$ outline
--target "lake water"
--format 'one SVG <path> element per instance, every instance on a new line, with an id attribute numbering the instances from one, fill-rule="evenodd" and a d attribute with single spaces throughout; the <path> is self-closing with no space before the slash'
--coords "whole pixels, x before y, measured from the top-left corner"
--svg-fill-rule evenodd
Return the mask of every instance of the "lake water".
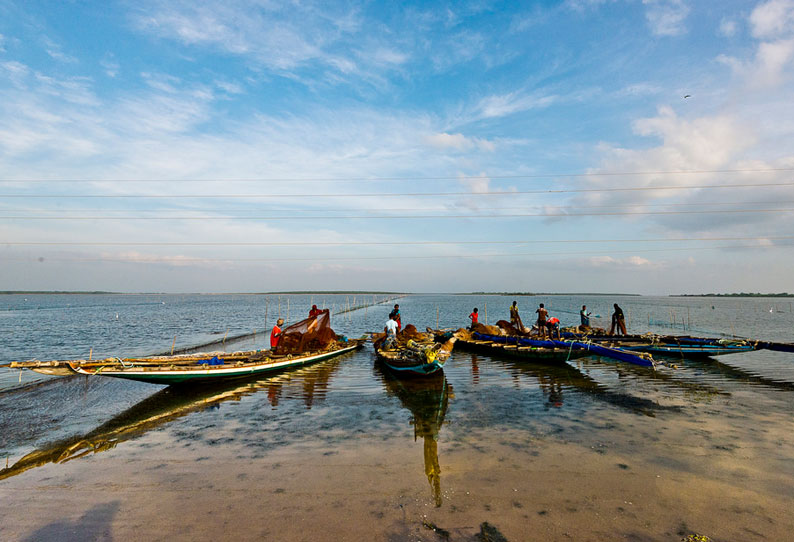
<path id="1" fill-rule="evenodd" d="M 787 540 L 794 525 L 794 355 L 761 351 L 700 361 L 674 360 L 655 371 L 590 356 L 552 367 L 455 350 L 439 377 L 410 382 L 393 379 L 376 366 L 370 345 L 350 355 L 258 380 L 184 390 L 98 377 L 47 378 L 0 368 L 0 473 L 0 497 L 3 503 L 0 540 L 224 539 L 263 540 L 476 540 L 483 533 L 509 540 L 678 540 L 695 532 L 719 540 Z M 212 349 L 263 349 L 276 316 L 302 319 L 313 302 L 339 312 L 349 306 L 384 301 L 384 296 L 321 295 L 0 295 L 1 361 L 142 355 L 228 339 Z M 627 315 L 630 331 L 740 336 L 787 342 L 794 340 L 794 318 L 788 298 L 679 298 L 578 296 L 531 297 L 420 295 L 399 298 L 404 324 L 448 328 L 464 326 L 473 306 L 491 323 L 505 317 L 514 298 L 526 323 L 540 301 L 566 324 L 578 323 L 578 309 L 585 303 L 605 326 L 613 302 L 619 303 Z M 334 330 L 351 337 L 382 329 L 393 300 L 332 317 Z"/>

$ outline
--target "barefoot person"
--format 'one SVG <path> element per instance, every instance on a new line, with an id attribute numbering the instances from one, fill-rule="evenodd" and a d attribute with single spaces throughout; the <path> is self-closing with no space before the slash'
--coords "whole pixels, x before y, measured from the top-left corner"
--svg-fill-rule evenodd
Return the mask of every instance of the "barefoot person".
<path id="1" fill-rule="evenodd" d="M 275 350 L 277 348 L 282 332 L 281 326 L 284 324 L 284 320 L 282 318 L 278 318 L 276 325 L 273 328 L 271 334 L 270 340 L 271 350 Z"/>
<path id="2" fill-rule="evenodd" d="M 622 334 L 623 335 L 627 334 L 626 330 L 625 319 L 623 311 L 615 302 L 614 307 L 614 312 L 612 316 L 612 321 L 610 330 L 608 335 L 613 335 L 617 329 L 618 335 Z"/>
<path id="3" fill-rule="evenodd" d="M 478 312 L 478 308 L 474 308 L 472 313 L 469 316 L 470 322 L 471 320 L 470 329 L 473 329 L 478 322 L 478 318 L 479 316 Z"/>
<path id="4" fill-rule="evenodd" d="M 543 303 L 539 303 L 539 307 L 536 311 L 537 315 L 537 326 L 540 331 L 542 336 L 545 338 L 547 329 L 546 325 L 546 321 L 548 316 L 548 312 L 545 308 Z"/>
<path id="5" fill-rule="evenodd" d="M 510 323 L 520 334 L 523 330 L 523 325 L 519 313 L 516 300 L 515 302 L 514 300 L 510 309 Z"/>

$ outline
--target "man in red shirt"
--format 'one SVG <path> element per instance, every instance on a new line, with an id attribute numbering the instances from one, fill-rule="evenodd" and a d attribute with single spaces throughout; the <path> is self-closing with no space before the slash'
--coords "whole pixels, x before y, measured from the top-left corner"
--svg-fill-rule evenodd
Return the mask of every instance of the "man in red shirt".
<path id="1" fill-rule="evenodd" d="M 271 350 L 275 350 L 277 348 L 279 340 L 281 336 L 282 332 L 281 326 L 284 324 L 284 320 L 281 318 L 279 318 L 275 326 L 273 327 L 270 338 Z"/>
<path id="2" fill-rule="evenodd" d="M 312 307 L 310 311 L 309 312 L 309 317 L 313 317 L 318 315 L 321 314 L 322 311 L 316 307 L 318 306 L 316 305 L 312 305 Z"/>
<path id="3" fill-rule="evenodd" d="M 473 329 L 474 327 L 478 322 L 478 309 L 474 308 L 472 313 L 469 315 L 470 321 L 471 319 L 471 324 L 470 328 Z"/>

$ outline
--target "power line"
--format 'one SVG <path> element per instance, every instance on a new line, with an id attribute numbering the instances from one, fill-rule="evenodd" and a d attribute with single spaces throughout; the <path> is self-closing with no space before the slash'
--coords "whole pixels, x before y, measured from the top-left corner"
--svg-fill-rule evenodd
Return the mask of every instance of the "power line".
<path id="1" fill-rule="evenodd" d="M 672 211 L 603 212 L 599 213 L 529 213 L 495 214 L 484 215 L 480 214 L 448 215 L 441 214 L 427 215 L 330 215 L 308 216 L 171 216 L 148 217 L 88 216 L 71 217 L 59 216 L 38 217 L 24 216 L 0 216 L 0 220 L 33 220 L 56 221 L 175 221 L 225 221 L 236 220 L 259 221 L 288 220 L 356 220 L 396 219 L 476 219 L 546 217 L 586 217 L 627 216 L 709 214 L 783 213 L 794 212 L 792 208 L 780 209 L 732 209 L 710 210 Z"/>
<path id="2" fill-rule="evenodd" d="M 324 257 L 314 256 L 303 258 L 266 257 L 260 258 L 225 258 L 221 259 L 176 257 L 172 258 L 143 258 L 137 259 L 121 258 L 47 258 L 43 261 L 76 262 L 74 263 L 97 262 L 132 263 L 134 264 L 203 263 L 258 262 L 297 262 L 354 261 L 391 260 L 472 259 L 532 256 L 589 255 L 593 254 L 604 255 L 604 250 L 598 251 L 547 251 L 541 252 L 466 254 L 402 255 L 376 256 L 352 256 Z M 647 248 L 628 250 L 609 251 L 609 254 L 629 254 L 688 251 L 692 248 L 680 247 L 670 247 L 666 248 L 651 249 Z M 778 248 L 767 245 L 724 245 L 722 246 L 702 247 L 697 250 L 750 249 L 765 249 Z M 37 258 L 8 258 L 3 261 L 43 262 Z"/>
<path id="3" fill-rule="evenodd" d="M 766 183 L 710 185 L 672 186 L 640 187 L 624 187 L 581 189 L 554 189 L 515 191 L 459 192 L 416 192 L 394 193 L 364 193 L 300 194 L 175 194 L 171 195 L 157 194 L 87 194 L 83 195 L 73 194 L 0 194 L 0 198 L 34 198 L 93 199 L 97 198 L 106 199 L 221 199 L 243 198 L 252 199 L 287 198 L 302 198 L 306 197 L 317 198 L 384 197 L 460 196 L 512 196 L 522 194 L 548 194 L 614 192 L 689 190 L 700 189 L 758 188 L 771 187 L 794 186 L 794 182 L 785 182 L 781 183 Z"/>
<path id="4" fill-rule="evenodd" d="M 794 236 L 766 236 L 762 237 L 754 237 L 660 238 L 606 239 L 556 239 L 477 241 L 466 240 L 456 241 L 401 241 L 385 242 L 363 241 L 269 242 L 235 242 L 231 241 L 213 242 L 130 242 L 57 241 L 34 242 L 20 241 L 0 241 L 0 245 L 15 246 L 145 246 L 170 247 L 177 246 L 203 247 L 207 246 L 218 247 L 286 247 L 309 246 L 411 246 L 434 245 L 440 246 L 447 245 L 519 245 L 542 244 L 569 244 L 580 243 L 584 244 L 601 243 L 648 243 L 671 242 L 758 241 L 769 241 L 794 240 Z"/>
<path id="5" fill-rule="evenodd" d="M 237 182 L 241 183 L 272 182 L 349 182 L 410 181 L 445 180 L 473 180 L 496 179 L 510 180 L 556 178 L 575 178 L 621 176 L 715 174 L 730 173 L 770 173 L 794 171 L 794 168 L 736 168 L 734 169 L 692 170 L 668 170 L 624 172 L 555 173 L 499 175 L 460 175 L 438 176 L 350 177 L 277 177 L 243 178 L 146 179 L 141 178 L 119 179 L 100 178 L 96 179 L 0 179 L 0 183 L 137 183 L 142 182 L 169 183 L 173 182 L 182 183 L 196 183 Z"/>

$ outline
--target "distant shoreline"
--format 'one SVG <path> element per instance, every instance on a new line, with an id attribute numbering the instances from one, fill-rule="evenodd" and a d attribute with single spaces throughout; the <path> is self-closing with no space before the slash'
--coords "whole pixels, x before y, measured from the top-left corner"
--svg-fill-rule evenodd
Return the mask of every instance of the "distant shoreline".
<path id="1" fill-rule="evenodd" d="M 322 294 L 329 295 L 392 295 L 396 296 L 417 295 L 443 295 L 466 296 L 476 295 L 487 296 L 582 296 L 639 297 L 644 294 L 576 292 L 569 293 L 533 292 L 460 292 L 456 293 L 442 292 L 423 293 L 407 292 L 365 291 L 292 291 L 270 292 L 125 292 L 103 291 L 37 291 L 0 291 L 0 295 L 45 295 L 49 294 L 66 295 L 318 295 Z"/>
<path id="2" fill-rule="evenodd" d="M 744 298 L 754 298 L 758 297 L 769 298 L 787 298 L 794 297 L 794 294 L 786 293 L 743 293 L 716 294 L 714 293 L 704 294 L 672 294 L 668 297 L 721 297 Z"/>

